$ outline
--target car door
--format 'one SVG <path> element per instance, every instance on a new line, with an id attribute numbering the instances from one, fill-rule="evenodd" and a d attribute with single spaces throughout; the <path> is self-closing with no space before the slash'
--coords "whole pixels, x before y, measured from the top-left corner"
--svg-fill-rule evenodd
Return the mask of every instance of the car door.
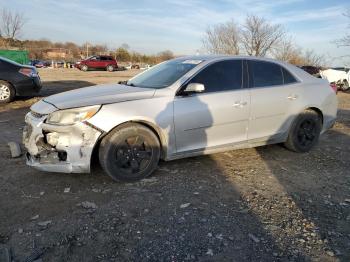
<path id="1" fill-rule="evenodd" d="M 89 67 L 92 68 L 99 68 L 100 58 L 99 56 L 94 56 L 90 58 L 88 64 Z"/>
<path id="2" fill-rule="evenodd" d="M 209 65 L 203 69 L 198 73 L 184 86 L 182 90 L 186 88 L 187 84 L 194 83 L 199 83 L 204 85 L 205 89 L 204 93 L 186 94 L 181 92 L 175 97 L 174 104 L 174 120 L 176 144 L 178 153 L 189 151 L 203 150 L 241 142 L 245 142 L 247 138 L 247 130 L 249 114 L 250 100 L 248 89 L 243 88 L 243 64 L 242 60 L 223 60 Z"/>
<path id="3" fill-rule="evenodd" d="M 100 63 L 99 67 L 102 68 L 106 68 L 109 62 L 110 62 L 108 57 L 102 56 L 100 58 Z"/>
<path id="4" fill-rule="evenodd" d="M 289 112 L 292 105 L 298 97 L 295 93 L 292 85 L 298 81 L 285 69 L 276 63 L 256 60 L 248 60 L 249 69 L 249 73 L 251 96 L 251 112 L 248 130 L 248 140 L 270 140 L 277 139 L 286 133 L 288 127 L 290 122 L 290 116 Z"/>

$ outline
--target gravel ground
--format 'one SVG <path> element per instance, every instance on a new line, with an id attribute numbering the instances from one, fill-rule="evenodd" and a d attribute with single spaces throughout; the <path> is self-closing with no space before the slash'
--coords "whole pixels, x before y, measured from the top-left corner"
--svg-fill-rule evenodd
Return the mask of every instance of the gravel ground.
<path id="1" fill-rule="evenodd" d="M 6 142 L 11 141 L 20 141 L 25 114 L 29 106 L 40 98 L 22 98 L 0 108 L 0 250 L 6 248 L 12 252 L 15 261 L 24 261 L 28 256 L 41 257 L 43 261 L 248 261 L 350 261 L 350 93 L 339 93 L 339 118 L 334 128 L 324 134 L 315 149 L 305 154 L 293 153 L 278 145 L 241 150 L 169 162 L 161 162 L 158 170 L 151 178 L 135 183 L 119 183 L 111 181 L 97 165 L 91 174 L 60 174 L 39 172 L 26 166 L 24 158 L 11 159 Z M 44 85 L 41 96 L 90 85 L 127 79 L 138 71 L 113 72 L 81 72 L 77 70 L 60 69 L 52 70 L 47 69 L 40 72 Z"/>

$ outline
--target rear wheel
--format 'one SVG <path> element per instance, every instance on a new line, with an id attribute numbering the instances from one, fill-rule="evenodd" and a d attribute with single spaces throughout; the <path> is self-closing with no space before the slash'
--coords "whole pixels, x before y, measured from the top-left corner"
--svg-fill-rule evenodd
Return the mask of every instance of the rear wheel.
<path id="1" fill-rule="evenodd" d="M 15 90 L 8 82 L 4 81 L 0 81 L 0 103 L 7 103 L 12 102 L 15 96 Z"/>
<path id="2" fill-rule="evenodd" d="M 316 144 L 319 138 L 322 127 L 322 122 L 320 117 L 316 111 L 310 110 L 306 110 L 299 115 L 293 123 L 289 133 L 287 141 L 285 142 L 285 146 L 289 149 L 296 152 L 306 152 L 310 151 L 312 147 Z"/>
<path id="3" fill-rule="evenodd" d="M 349 88 L 349 82 L 347 80 L 343 80 L 341 87 L 342 91 L 347 91 Z"/>
<path id="4" fill-rule="evenodd" d="M 109 72 L 113 72 L 114 71 L 114 67 L 112 65 L 108 65 L 106 68 L 107 71 Z"/>
<path id="5" fill-rule="evenodd" d="M 107 174 L 115 180 L 130 181 L 134 181 L 142 179 L 152 174 L 157 167 L 160 156 L 160 144 L 158 138 L 153 131 L 142 125 L 134 123 L 123 125 L 117 128 L 105 137 L 101 142 L 99 150 L 99 159 L 102 167 Z"/>
<path id="6" fill-rule="evenodd" d="M 81 70 L 85 72 L 89 70 L 87 69 L 89 69 L 87 65 L 83 65 L 82 67 L 81 65 Z"/>

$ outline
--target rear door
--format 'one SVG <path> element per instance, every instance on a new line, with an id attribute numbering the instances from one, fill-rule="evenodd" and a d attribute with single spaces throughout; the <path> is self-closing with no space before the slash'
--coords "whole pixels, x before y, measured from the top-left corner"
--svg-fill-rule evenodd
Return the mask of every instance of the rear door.
<path id="1" fill-rule="evenodd" d="M 111 62 L 109 58 L 109 57 L 104 56 L 100 56 L 100 68 L 106 68 L 109 63 Z"/>
<path id="2" fill-rule="evenodd" d="M 181 94 L 174 98 L 174 118 L 177 152 L 182 152 L 202 150 L 203 151 L 208 148 L 213 148 L 238 142 L 245 142 L 247 138 L 247 131 L 250 103 L 249 90 L 244 88 L 243 83 L 243 64 L 242 60 L 223 60 L 210 65 L 203 69 L 190 80 L 189 83 L 202 83 L 205 87 L 205 92 L 186 95 Z"/>
<path id="3" fill-rule="evenodd" d="M 260 139 L 264 140 L 277 139 L 286 132 L 291 120 L 290 115 L 291 108 L 298 98 L 298 96 L 295 92 L 293 86 L 297 81 L 286 69 L 275 63 L 256 60 L 248 60 L 251 97 L 251 113 L 248 130 L 248 140 Z"/>

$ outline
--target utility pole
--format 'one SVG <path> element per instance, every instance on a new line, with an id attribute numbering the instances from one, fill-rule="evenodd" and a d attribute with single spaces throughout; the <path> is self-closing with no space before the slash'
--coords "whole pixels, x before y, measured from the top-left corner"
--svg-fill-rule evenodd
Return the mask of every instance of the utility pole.
<path id="1" fill-rule="evenodd" d="M 89 49 L 88 51 L 89 47 L 89 43 L 87 41 L 86 44 L 86 58 L 90 57 L 89 56 Z"/>

